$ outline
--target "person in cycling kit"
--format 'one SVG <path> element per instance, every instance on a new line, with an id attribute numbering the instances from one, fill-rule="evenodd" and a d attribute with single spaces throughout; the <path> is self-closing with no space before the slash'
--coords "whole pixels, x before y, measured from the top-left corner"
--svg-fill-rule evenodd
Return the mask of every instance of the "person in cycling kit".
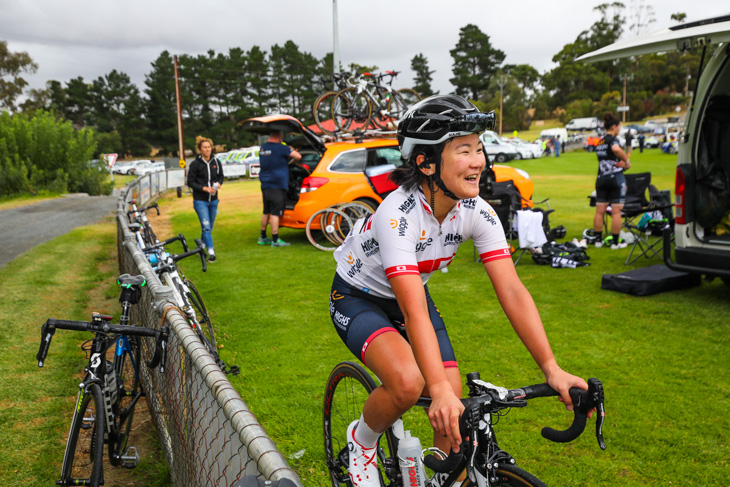
<path id="1" fill-rule="evenodd" d="M 453 95 L 435 95 L 421 101 L 408 110 L 398 127 L 398 141 L 405 164 L 390 176 L 400 187 L 385 198 L 374 214 L 357 222 L 343 244 L 334 253 L 337 266 L 329 301 L 331 317 L 338 334 L 355 356 L 374 372 L 382 383 L 366 400 L 360 420 L 352 422 L 347 431 L 350 465 L 349 471 L 354 486 L 379 486 L 375 450 L 377 438 L 424 394 L 433 399 L 428 416 L 434 431 L 434 445 L 444 451 L 458 451 L 461 440 L 458 422 L 462 410 L 462 382 L 456 358 L 440 313 L 430 296 L 427 283 L 433 272 L 448 267 L 462 242 L 472 239 L 503 308 L 513 327 L 543 372 L 548 383 L 558 392 L 570 411 L 572 405 L 568 392 L 571 387 L 588 388 L 585 381 L 560 369 L 554 357 L 535 304 L 516 274 L 502 226 L 493 208 L 479 197 L 479 178 L 486 165 L 486 156 L 478 136 L 481 132 L 494 126 L 494 113 L 481 113 L 471 102 Z"/>
<path id="2" fill-rule="evenodd" d="M 621 128 L 621 122 L 611 113 L 606 113 L 603 118 L 606 133 L 597 146 L 595 151 L 598 159 L 598 173 L 595 186 L 596 192 L 596 212 L 594 218 L 593 228 L 596 246 L 600 247 L 603 243 L 602 238 L 603 220 L 609 204 L 611 205 L 611 231 L 612 237 L 610 244 L 612 249 L 627 247 L 626 243 L 619 242 L 619 235 L 622 223 L 622 211 L 625 202 L 627 187 L 624 171 L 629 169 L 631 165 L 628 157 L 621 147 L 617 137 Z"/>

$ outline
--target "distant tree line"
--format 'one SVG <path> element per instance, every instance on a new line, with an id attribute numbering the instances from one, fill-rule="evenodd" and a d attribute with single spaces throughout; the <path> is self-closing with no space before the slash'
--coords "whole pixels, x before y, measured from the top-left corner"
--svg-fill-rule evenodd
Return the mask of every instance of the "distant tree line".
<path id="1" fill-rule="evenodd" d="M 624 78 L 628 79 L 627 101 L 631 120 L 669 112 L 678 104 L 686 104 L 691 86 L 688 79 L 698 69 L 698 53 L 671 53 L 589 64 L 574 61 L 578 56 L 614 42 L 628 29 L 634 34 L 643 32 L 654 22 L 653 9 L 638 0 L 628 18 L 626 6 L 618 2 L 602 4 L 594 8 L 600 18 L 552 58 L 555 67 L 541 74 L 529 64 L 509 64 L 503 51 L 492 45 L 490 36 L 471 23 L 460 29 L 458 42 L 450 52 L 453 60 L 451 81 L 455 93 L 472 99 L 484 110 L 499 109 L 501 96 L 503 108 L 503 130 L 526 130 L 534 119 L 557 118 L 563 121 L 582 116 L 600 116 L 606 111 L 615 111 L 622 102 Z M 178 58 L 186 148 L 193 148 L 195 135 L 205 135 L 228 148 L 251 144 L 254 136 L 241 130 L 237 123 L 249 117 L 277 112 L 293 115 L 307 124 L 312 123 L 311 104 L 325 88 L 322 81 L 332 79 L 332 53 L 318 59 L 290 40 L 267 51 L 255 45 L 246 50 L 237 46 L 226 53 L 182 54 Z M 28 90 L 26 100 L 18 106 L 16 102 L 26 84 L 22 73 L 32 73 L 37 67 L 26 53 L 9 53 L 6 43 L 0 42 L 0 106 L 16 113 L 52 112 L 56 118 L 69 121 L 76 129 L 92 128 L 97 142 L 95 153 L 113 152 L 139 156 L 148 155 L 153 147 L 166 156 L 178 152 L 173 55 L 164 50 L 152 64 L 141 91 L 124 72 L 115 70 L 90 82 L 78 77 L 65 82 L 49 80 L 44 90 Z M 412 58 L 410 67 L 415 74 L 411 86 L 424 95 L 434 94 L 432 73 L 425 53 L 418 53 Z M 377 70 L 378 66 L 360 66 L 354 63 L 349 69 Z M 674 20 L 683 22 L 684 14 L 672 14 Z"/>

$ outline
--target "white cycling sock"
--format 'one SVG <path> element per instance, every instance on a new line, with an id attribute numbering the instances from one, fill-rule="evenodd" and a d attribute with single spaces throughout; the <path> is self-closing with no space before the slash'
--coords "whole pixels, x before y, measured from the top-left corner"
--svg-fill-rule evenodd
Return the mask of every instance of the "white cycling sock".
<path id="1" fill-rule="evenodd" d="M 362 414 L 357 426 L 354 432 L 354 437 L 357 442 L 361 445 L 366 448 L 371 448 L 375 446 L 381 434 L 374 431 L 367 425 Z"/>
<path id="2" fill-rule="evenodd" d="M 215 255 L 215 252 L 213 247 L 209 248 L 208 251 L 209 255 Z"/>

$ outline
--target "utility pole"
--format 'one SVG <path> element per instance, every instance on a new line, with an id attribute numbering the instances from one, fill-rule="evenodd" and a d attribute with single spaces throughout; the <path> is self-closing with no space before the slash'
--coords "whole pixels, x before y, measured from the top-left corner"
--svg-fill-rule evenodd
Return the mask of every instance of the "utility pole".
<path id="1" fill-rule="evenodd" d="M 623 83 L 623 99 L 622 106 L 627 108 L 627 81 L 633 80 L 633 74 L 624 74 L 619 76 Z M 626 119 L 626 110 L 623 110 L 622 115 L 622 123 L 625 123 Z"/>
<path id="2" fill-rule="evenodd" d="M 338 24 L 338 19 L 337 0 L 333 0 L 333 73 L 339 73 L 339 47 Z"/>
<path id="3" fill-rule="evenodd" d="M 499 129 L 499 136 L 502 137 L 502 122 L 503 118 L 502 114 L 503 110 L 503 88 L 506 83 L 506 79 L 503 75 L 499 75 L 496 81 L 500 88 L 500 106 Z"/>
<path id="4" fill-rule="evenodd" d="M 174 68 L 175 88 L 177 115 L 177 121 L 179 153 L 179 166 L 185 170 L 185 180 L 187 180 L 187 171 L 185 159 L 184 143 L 184 139 L 182 119 L 181 98 L 179 80 L 178 61 L 177 54 L 174 57 Z M 182 191 L 182 187 L 177 187 L 177 196 L 181 198 Z"/>

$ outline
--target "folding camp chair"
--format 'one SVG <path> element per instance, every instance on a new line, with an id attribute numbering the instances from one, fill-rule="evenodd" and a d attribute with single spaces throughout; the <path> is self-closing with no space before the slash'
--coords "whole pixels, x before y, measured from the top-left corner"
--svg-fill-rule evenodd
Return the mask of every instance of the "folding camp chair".
<path id="1" fill-rule="evenodd" d="M 631 264 L 642 256 L 648 258 L 658 255 L 663 249 L 662 233 L 664 228 L 673 225 L 673 217 L 670 190 L 659 191 L 651 182 L 651 172 L 632 174 L 626 174 L 627 189 L 626 202 L 622 211 L 623 220 L 621 228 L 632 236 L 631 248 L 625 264 Z M 649 196 L 647 200 L 647 191 Z"/>

